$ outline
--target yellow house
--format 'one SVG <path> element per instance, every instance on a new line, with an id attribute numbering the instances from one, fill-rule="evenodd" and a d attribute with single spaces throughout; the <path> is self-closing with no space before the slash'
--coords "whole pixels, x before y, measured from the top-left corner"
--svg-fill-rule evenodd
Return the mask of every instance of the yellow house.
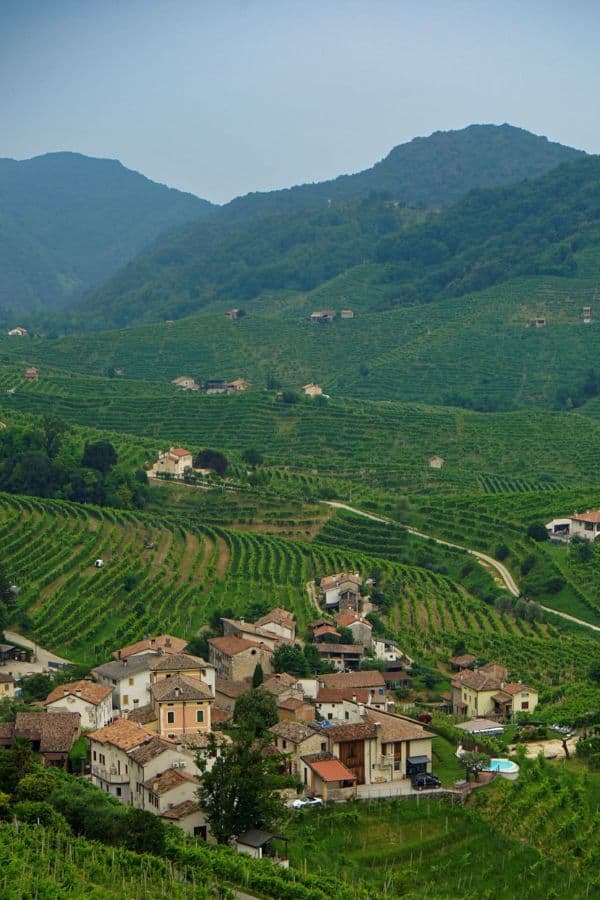
<path id="1" fill-rule="evenodd" d="M 15 683 L 12 675 L 8 674 L 0 673 L 0 699 L 7 698 L 13 698 L 15 695 Z"/>
<path id="2" fill-rule="evenodd" d="M 171 654 L 158 655 L 149 663 L 151 684 L 180 675 L 191 679 L 196 679 L 209 687 L 213 696 L 215 691 L 215 670 L 213 666 L 202 658 L 183 653 L 175 653 Z"/>
<path id="3" fill-rule="evenodd" d="M 175 738 L 208 733 L 211 729 L 211 706 L 214 695 L 209 687 L 197 679 L 176 675 L 158 681 L 151 685 L 150 690 L 158 721 L 158 731 L 161 737 Z"/>
<path id="4" fill-rule="evenodd" d="M 488 717 L 510 718 L 519 712 L 533 712 L 538 704 L 538 694 L 535 689 L 521 683 L 511 683 L 507 681 L 507 669 L 501 665 L 489 664 L 473 671 L 465 670 L 458 673 L 452 682 L 452 704 L 454 714 L 467 718 Z"/>

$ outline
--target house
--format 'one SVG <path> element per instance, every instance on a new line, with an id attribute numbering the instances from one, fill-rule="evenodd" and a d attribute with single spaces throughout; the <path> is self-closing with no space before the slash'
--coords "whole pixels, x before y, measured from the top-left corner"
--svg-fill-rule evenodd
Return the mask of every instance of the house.
<path id="1" fill-rule="evenodd" d="M 75 712 L 79 714 L 82 728 L 100 729 L 110 722 L 113 716 L 112 699 L 112 687 L 92 682 L 93 681 L 85 679 L 57 686 L 46 698 L 44 705 L 49 713 L 62 712 Z"/>
<path id="2" fill-rule="evenodd" d="M 161 736 L 173 739 L 210 732 L 211 728 L 211 707 L 214 697 L 214 691 L 207 685 L 197 679 L 178 675 L 165 677 L 151 684 L 150 693 L 158 721 L 158 731 Z"/>
<path id="3" fill-rule="evenodd" d="M 341 672 L 348 670 L 358 670 L 361 661 L 364 657 L 365 653 L 365 647 L 361 644 L 344 644 L 331 642 L 315 644 L 316 649 L 323 660 L 329 663 L 336 669 Z"/>
<path id="4" fill-rule="evenodd" d="M 276 673 L 265 678 L 261 686 L 262 689 L 282 700 L 293 698 L 303 700 L 305 695 L 301 686 L 300 686 L 296 677 L 285 673 Z M 310 718 L 314 718 L 311 714 Z"/>
<path id="5" fill-rule="evenodd" d="M 128 769 L 130 788 L 130 799 L 131 805 L 144 809 L 146 808 L 146 796 L 144 788 L 144 782 L 156 777 L 169 768 L 178 769 L 184 769 L 192 775 L 198 774 L 198 769 L 195 762 L 195 756 L 192 750 L 185 748 L 171 740 L 164 739 L 157 735 L 146 734 L 136 746 L 125 751 L 129 760 Z"/>
<path id="6" fill-rule="evenodd" d="M 310 316 L 310 322 L 314 324 L 317 323 L 321 324 L 326 323 L 332 322 L 335 318 L 336 314 L 336 310 L 321 310 L 312 312 Z"/>
<path id="7" fill-rule="evenodd" d="M 382 672 L 387 690 L 406 690 L 412 687 L 413 680 L 411 675 L 404 670 L 403 665 L 399 663 L 389 662 L 387 668 Z"/>
<path id="8" fill-rule="evenodd" d="M 159 452 L 157 461 L 154 467 L 157 474 L 165 474 L 177 477 L 182 477 L 185 473 L 186 469 L 191 469 L 193 465 L 192 453 L 188 450 L 184 448 L 177 448 L 171 447 L 168 452 Z"/>
<path id="9" fill-rule="evenodd" d="M 231 393 L 239 393 L 247 390 L 250 386 L 249 382 L 242 378 L 239 378 L 227 383 L 229 388 Z"/>
<path id="10" fill-rule="evenodd" d="M 349 768 L 330 752 L 326 751 L 315 754 L 307 754 L 301 758 L 302 768 L 301 777 L 306 790 L 309 794 L 320 796 L 325 802 L 342 799 L 346 800 L 356 796 L 356 787 L 357 777 L 353 770 Z"/>
<path id="11" fill-rule="evenodd" d="M 166 679 L 179 675 L 189 678 L 196 679 L 208 687 L 213 697 L 215 693 L 215 671 L 213 666 L 202 658 L 183 653 L 159 655 L 149 662 L 150 676 L 150 686 L 161 680 Z"/>
<path id="12" fill-rule="evenodd" d="M 154 736 L 141 725 L 125 719 L 116 719 L 113 723 L 88 734 L 87 737 L 90 743 L 91 769 L 91 781 L 102 790 L 120 799 L 127 804 L 133 803 L 132 797 L 129 768 L 131 763 L 127 752 L 139 747 Z"/>
<path id="13" fill-rule="evenodd" d="M 317 384 L 313 383 L 309 383 L 303 386 L 303 393 L 307 396 L 311 397 L 322 396 L 323 392 L 322 388 Z"/>
<path id="14" fill-rule="evenodd" d="M 178 768 L 171 767 L 157 775 L 150 778 L 143 783 L 144 795 L 144 808 L 161 816 L 170 809 L 183 802 L 195 801 L 195 795 L 198 785 L 197 779 L 192 775 Z"/>
<path id="15" fill-rule="evenodd" d="M 215 668 L 217 677 L 221 677 L 233 681 L 241 681 L 245 679 L 251 679 L 257 664 L 260 662 L 264 674 L 272 673 L 271 650 L 263 643 L 244 639 L 232 634 L 209 639 L 210 661 Z"/>
<path id="16" fill-rule="evenodd" d="M 289 861 L 287 857 L 287 840 L 284 836 L 271 833 L 256 829 L 251 829 L 235 839 L 235 848 L 237 852 L 249 855 L 256 859 L 261 859 L 266 858 L 281 865 L 285 868 L 289 868 Z M 273 844 L 273 840 L 278 840 L 285 843 L 285 850 L 283 855 L 279 855 Z"/>
<path id="17" fill-rule="evenodd" d="M 78 713 L 74 712 L 33 713 L 29 712 L 18 712 L 13 727 L 13 738 L 24 738 L 30 741 L 35 752 L 39 752 L 44 766 L 54 767 L 66 769 L 71 749 L 80 732 L 80 717 Z"/>
<path id="18" fill-rule="evenodd" d="M 217 676 L 215 690 L 215 702 L 223 709 L 229 712 L 233 712 L 237 699 L 243 694 L 247 692 L 251 689 L 251 684 L 247 681 L 235 681 L 223 678 Z"/>
<path id="19" fill-rule="evenodd" d="M 324 687 L 344 690 L 349 689 L 364 688 L 373 689 L 379 696 L 383 696 L 385 692 L 385 679 L 381 672 L 374 670 L 361 670 L 356 672 L 344 673 L 322 674 L 319 677 L 320 687 Z"/>
<path id="20" fill-rule="evenodd" d="M 340 313 L 341 320 L 342 319 L 353 319 L 355 315 L 353 310 L 349 309 L 342 309 Z"/>
<path id="21" fill-rule="evenodd" d="M 329 636 L 337 641 L 341 640 L 341 633 L 332 625 L 328 623 L 326 624 L 320 625 L 313 629 L 313 637 L 316 642 L 322 641 L 324 637 Z"/>
<path id="22" fill-rule="evenodd" d="M 453 657 L 448 660 L 448 665 L 452 671 L 461 671 L 464 669 L 472 669 L 477 662 L 477 658 L 471 654 L 464 653 Z"/>
<path id="23" fill-rule="evenodd" d="M 299 774 L 301 770 L 301 757 L 306 754 L 319 753 L 327 750 L 327 742 L 319 727 L 315 725 L 297 721 L 280 721 L 269 729 L 275 740 L 275 745 L 278 752 L 286 758 L 286 769 L 289 774 Z"/>
<path id="24" fill-rule="evenodd" d="M 225 618 L 221 618 L 223 630 L 225 636 L 234 636 L 260 644 L 266 647 L 273 652 L 279 644 L 289 642 L 275 633 L 261 626 L 243 620 L 236 620 Z"/>
<path id="25" fill-rule="evenodd" d="M 294 615 L 282 607 L 277 607 L 263 616 L 256 620 L 254 624 L 285 639 L 294 642 L 296 635 L 296 628 Z"/>
<path id="26" fill-rule="evenodd" d="M 6 644 L 4 643 L 0 643 L 0 665 L 5 665 L 7 661 L 13 660 L 17 660 L 19 657 L 19 652 L 17 648 L 13 645 Z"/>
<path id="27" fill-rule="evenodd" d="M 467 718 L 493 717 L 504 718 L 511 718 L 517 713 L 522 711 L 533 712 L 538 704 L 538 694 L 536 690 L 521 683 L 508 683 L 507 678 L 507 671 L 505 667 L 493 664 L 471 670 L 464 669 L 457 674 L 452 682 L 452 705 L 453 713 Z"/>
<path id="28" fill-rule="evenodd" d="M 149 703 L 150 665 L 155 659 L 155 653 L 144 653 L 120 660 L 112 660 L 93 669 L 91 674 L 101 684 L 111 687 L 113 707 L 123 712 L 127 712 Z"/>
<path id="29" fill-rule="evenodd" d="M 23 337 L 28 335 L 28 331 L 24 327 L 18 326 L 12 329 L 7 332 L 8 336 L 19 336 Z"/>
<path id="30" fill-rule="evenodd" d="M 159 813 L 161 819 L 168 824 L 172 824 L 176 826 L 185 833 L 206 841 L 210 836 L 209 827 L 204 813 L 196 800 L 189 799 L 174 805 L 168 803 L 167 809 Z"/>
<path id="31" fill-rule="evenodd" d="M 583 307 L 583 320 L 584 324 L 589 324 L 591 321 L 591 306 L 588 305 Z"/>
<path id="32" fill-rule="evenodd" d="M 213 379 L 205 381 L 202 387 L 203 391 L 208 395 L 225 394 L 229 394 L 234 392 L 230 385 L 230 382 L 224 380 Z"/>
<path id="33" fill-rule="evenodd" d="M 504 726 L 498 722 L 487 719 L 479 718 L 462 723 L 458 723 L 455 727 L 466 733 L 473 735 L 477 735 L 481 734 L 488 735 L 492 735 L 503 734 L 504 730 Z"/>
<path id="34" fill-rule="evenodd" d="M 366 648 L 371 648 L 372 642 L 372 625 L 368 620 L 359 616 L 354 612 L 350 610 L 340 612 L 334 617 L 339 628 L 346 628 L 350 631 L 355 642 L 364 644 Z"/>
<path id="35" fill-rule="evenodd" d="M 127 659 L 131 657 L 147 653 L 179 654 L 185 652 L 187 645 L 187 641 L 167 634 L 156 636 L 144 639 L 115 651 L 112 654 L 115 659 Z"/>
<path id="36" fill-rule="evenodd" d="M 11 673 L 6 674 L 4 673 L 0 673 L 0 699 L 12 699 L 15 695 L 15 682 Z"/>
<path id="37" fill-rule="evenodd" d="M 307 699 L 301 697 L 290 696 L 286 697 L 279 697 L 277 701 L 278 716 L 281 721 L 305 722 L 313 721 L 315 717 L 315 709 L 312 703 Z"/>
<path id="38" fill-rule="evenodd" d="M 225 314 L 230 320 L 234 321 L 238 319 L 240 313 L 240 309 L 236 308 L 229 309 Z"/>
<path id="39" fill-rule="evenodd" d="M 24 378 L 28 381 L 33 382 L 37 382 L 39 379 L 39 370 L 35 367 L 30 367 L 25 370 L 24 374 Z"/>
<path id="40" fill-rule="evenodd" d="M 192 390 L 197 388 L 198 386 L 195 381 L 195 379 L 191 377 L 186 375 L 182 375 L 177 377 L 171 381 L 171 385 L 172 384 L 179 388 L 188 390 Z"/>
<path id="41" fill-rule="evenodd" d="M 349 719 L 350 712 L 344 701 L 351 701 L 378 710 L 386 710 L 394 707 L 394 702 L 388 699 L 384 688 L 375 689 L 371 688 L 328 688 L 324 687 L 319 689 L 315 703 L 316 708 L 323 719 L 328 721 Z"/>
<path id="42" fill-rule="evenodd" d="M 542 317 L 538 317 L 529 319 L 527 327 L 531 327 L 538 328 L 546 326 L 546 318 Z"/>
<path id="43" fill-rule="evenodd" d="M 323 577 L 320 582 L 320 589 L 325 601 L 327 609 L 338 607 L 342 610 L 352 610 L 356 613 L 360 611 L 361 598 L 360 589 L 363 583 L 362 579 L 358 573 L 340 573 Z"/>
<path id="44" fill-rule="evenodd" d="M 412 661 L 398 646 L 395 642 L 386 638 L 373 638 L 371 644 L 371 649 L 375 659 L 381 660 L 390 663 L 401 663 L 404 665 L 411 665 Z"/>
<path id="45" fill-rule="evenodd" d="M 428 463 L 429 467 L 435 469 L 442 469 L 445 463 L 445 459 L 440 456 L 435 455 L 429 458 Z"/>
<path id="46" fill-rule="evenodd" d="M 577 536 L 584 539 L 593 541 L 597 540 L 600 535 L 600 510 L 588 510 L 582 514 L 575 513 L 571 516 L 567 517 L 570 522 L 569 534 L 571 538 Z"/>

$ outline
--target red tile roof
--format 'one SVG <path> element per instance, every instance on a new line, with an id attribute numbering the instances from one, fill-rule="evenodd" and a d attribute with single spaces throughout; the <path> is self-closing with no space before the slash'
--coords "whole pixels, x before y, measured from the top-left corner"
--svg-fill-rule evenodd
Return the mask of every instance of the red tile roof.
<path id="1" fill-rule="evenodd" d="M 136 654 L 154 650 L 158 651 L 160 650 L 167 654 L 172 653 L 180 653 L 186 650 L 188 641 L 166 634 L 155 637 L 144 639 L 113 652 L 113 656 L 117 659 L 124 659 Z"/>
<path id="2" fill-rule="evenodd" d="M 325 782 L 347 781 L 356 781 L 356 776 L 344 765 L 339 760 L 335 759 L 307 761 L 307 765 Z"/>
<path id="3" fill-rule="evenodd" d="M 572 516 L 566 517 L 574 521 L 579 521 L 591 523 L 600 523 L 600 510 L 589 510 L 584 513 L 579 514 L 575 512 Z"/>
<path id="4" fill-rule="evenodd" d="M 190 451 L 184 448 L 171 448 L 169 452 L 171 454 L 178 457 L 182 457 L 192 455 Z"/>
<path id="5" fill-rule="evenodd" d="M 112 688 L 83 679 L 56 687 L 48 696 L 44 702 L 45 706 L 70 696 L 78 697 L 90 704 L 96 706 L 112 694 Z"/>
<path id="6" fill-rule="evenodd" d="M 319 680 L 322 685 L 328 688 L 336 688 L 341 689 L 363 687 L 385 687 L 385 679 L 382 673 L 376 670 L 362 670 L 360 671 L 346 673 L 324 674 L 319 676 Z"/>
<path id="7" fill-rule="evenodd" d="M 101 743 L 108 743 L 126 751 L 138 746 L 151 737 L 155 737 L 154 733 L 150 732 L 141 725 L 131 721 L 123 719 L 117 719 L 115 722 L 87 735 L 88 739 Z"/>
<path id="8" fill-rule="evenodd" d="M 221 637 L 208 639 L 208 643 L 218 651 L 230 657 L 252 648 L 261 649 L 258 643 L 241 638 L 234 635 L 229 635 Z M 262 649 L 269 652 L 269 648 L 263 645 Z"/>

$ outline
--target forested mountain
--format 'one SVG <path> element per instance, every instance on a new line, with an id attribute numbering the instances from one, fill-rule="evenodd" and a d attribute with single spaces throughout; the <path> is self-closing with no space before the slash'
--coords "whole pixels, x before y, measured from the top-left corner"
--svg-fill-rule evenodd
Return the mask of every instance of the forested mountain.
<path id="1" fill-rule="evenodd" d="M 215 301 L 245 305 L 266 291 L 308 291 L 366 260 L 380 264 L 380 279 L 387 284 L 387 303 L 403 303 L 464 294 L 522 274 L 574 274 L 574 251 L 585 242 L 598 215 L 596 198 L 600 176 L 600 159 L 585 155 L 538 178 L 502 187 L 475 189 L 453 205 L 428 213 L 404 206 L 388 193 L 371 192 L 360 200 L 327 203 L 322 209 L 263 215 L 246 221 L 224 222 L 222 209 L 205 220 L 163 237 L 75 310 L 70 326 L 97 328 L 186 316 Z"/>
<path id="2" fill-rule="evenodd" d="M 90 158 L 76 153 L 52 153 L 26 160 L 0 159 L 0 315 L 21 315 L 29 311 L 54 309 L 62 306 L 88 288 L 111 276 L 165 230 L 205 215 L 213 208 L 208 202 L 151 181 L 114 160 Z"/>

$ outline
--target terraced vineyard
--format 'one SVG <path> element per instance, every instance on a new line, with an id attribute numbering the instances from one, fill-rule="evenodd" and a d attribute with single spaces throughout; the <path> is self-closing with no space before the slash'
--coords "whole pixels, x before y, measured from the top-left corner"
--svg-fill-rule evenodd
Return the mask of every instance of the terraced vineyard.
<path id="1" fill-rule="evenodd" d="M 448 654 L 459 636 L 467 640 L 473 652 L 506 661 L 532 678 L 552 681 L 560 677 L 573 677 L 577 668 L 593 658 L 596 642 L 560 635 L 550 626 L 530 624 L 497 613 L 442 574 L 325 543 L 302 543 L 249 532 L 238 532 L 189 520 L 172 521 L 125 511 L 84 507 L 69 503 L 0 495 L 0 536 L 3 564 L 20 587 L 17 618 L 28 617 L 31 634 L 43 645 L 77 661 L 90 663 L 106 657 L 113 648 L 151 633 L 165 630 L 183 636 L 195 634 L 215 610 L 227 608 L 242 616 L 256 602 L 285 606 L 295 612 L 301 632 L 316 613 L 309 600 L 306 583 L 329 572 L 354 568 L 366 574 L 378 569 L 395 595 L 390 621 L 407 653 Z M 97 557 L 106 562 L 101 570 L 92 566 Z"/>

